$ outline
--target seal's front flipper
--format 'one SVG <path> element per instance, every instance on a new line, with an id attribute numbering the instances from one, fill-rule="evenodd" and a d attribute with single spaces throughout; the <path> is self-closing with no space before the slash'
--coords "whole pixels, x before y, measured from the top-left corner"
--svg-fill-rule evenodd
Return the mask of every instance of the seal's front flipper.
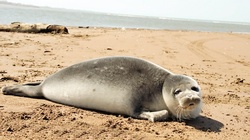
<path id="1" fill-rule="evenodd" d="M 22 85 L 17 85 L 4 87 L 2 88 L 2 92 L 4 95 L 8 95 L 25 96 L 30 97 L 39 98 L 43 97 L 41 90 L 41 85 L 40 87 L 41 82 L 36 82 L 38 83 L 29 83 Z"/>
<path id="2" fill-rule="evenodd" d="M 167 110 L 160 110 L 162 111 L 148 112 L 142 112 L 139 116 L 139 118 L 143 119 L 147 119 L 152 122 L 158 121 L 162 121 L 167 119 L 169 116 L 169 114 Z"/>

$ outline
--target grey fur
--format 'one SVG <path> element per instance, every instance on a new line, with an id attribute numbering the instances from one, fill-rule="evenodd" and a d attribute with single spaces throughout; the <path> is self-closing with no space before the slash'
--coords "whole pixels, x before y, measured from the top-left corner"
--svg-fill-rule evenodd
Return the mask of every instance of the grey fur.
<path id="1" fill-rule="evenodd" d="M 180 75 L 176 75 L 157 65 L 141 59 L 130 57 L 107 57 L 103 58 L 95 59 L 76 64 L 61 70 L 50 76 L 40 83 L 34 83 L 5 87 L 2 90 L 3 94 L 8 95 L 13 95 L 33 97 L 43 97 L 55 102 L 78 107 L 88 109 L 98 110 L 116 114 L 122 114 L 141 119 L 147 119 L 153 122 L 156 121 L 165 120 L 169 118 L 186 119 L 194 118 L 198 116 L 201 110 L 201 95 L 200 88 L 195 80 L 187 76 Z M 181 90 L 178 95 L 173 93 L 177 89 Z"/>

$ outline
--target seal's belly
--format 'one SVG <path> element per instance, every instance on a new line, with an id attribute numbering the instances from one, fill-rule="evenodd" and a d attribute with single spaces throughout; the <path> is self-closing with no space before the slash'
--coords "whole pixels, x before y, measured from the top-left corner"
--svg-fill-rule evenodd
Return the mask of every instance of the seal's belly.
<path id="1" fill-rule="evenodd" d="M 130 115 L 131 111 L 132 111 L 129 100 L 130 98 L 129 90 L 126 86 L 126 89 L 123 87 L 108 85 L 107 83 L 103 83 L 103 84 L 98 83 L 84 82 L 86 83 L 78 82 L 70 82 L 58 83 L 58 82 L 55 84 L 45 84 L 43 87 L 43 91 L 44 97 L 50 100 L 60 103 L 87 109 L 91 109 L 103 111 L 113 113 L 121 114 Z"/>

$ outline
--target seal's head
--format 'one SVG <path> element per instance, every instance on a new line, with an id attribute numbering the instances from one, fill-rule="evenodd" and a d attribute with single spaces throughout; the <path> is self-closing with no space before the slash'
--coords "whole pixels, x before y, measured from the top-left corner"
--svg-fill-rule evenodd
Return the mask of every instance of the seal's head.
<path id="1" fill-rule="evenodd" d="M 200 88 L 197 82 L 190 77 L 182 75 L 172 75 L 166 80 L 165 81 L 163 87 L 163 97 L 169 111 L 173 117 L 179 120 L 196 118 L 200 114 L 202 105 L 202 100 L 201 98 L 202 96 Z"/>

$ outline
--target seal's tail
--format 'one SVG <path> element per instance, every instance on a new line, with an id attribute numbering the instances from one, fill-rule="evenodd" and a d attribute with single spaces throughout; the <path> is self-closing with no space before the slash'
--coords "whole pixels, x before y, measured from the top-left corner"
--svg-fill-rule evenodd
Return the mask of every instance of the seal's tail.
<path id="1" fill-rule="evenodd" d="M 29 83 L 21 85 L 17 85 L 4 87 L 2 89 L 2 93 L 5 95 L 10 95 L 23 96 L 30 97 L 39 98 L 43 97 L 41 89 L 41 82 L 36 82 L 34 83 Z"/>

